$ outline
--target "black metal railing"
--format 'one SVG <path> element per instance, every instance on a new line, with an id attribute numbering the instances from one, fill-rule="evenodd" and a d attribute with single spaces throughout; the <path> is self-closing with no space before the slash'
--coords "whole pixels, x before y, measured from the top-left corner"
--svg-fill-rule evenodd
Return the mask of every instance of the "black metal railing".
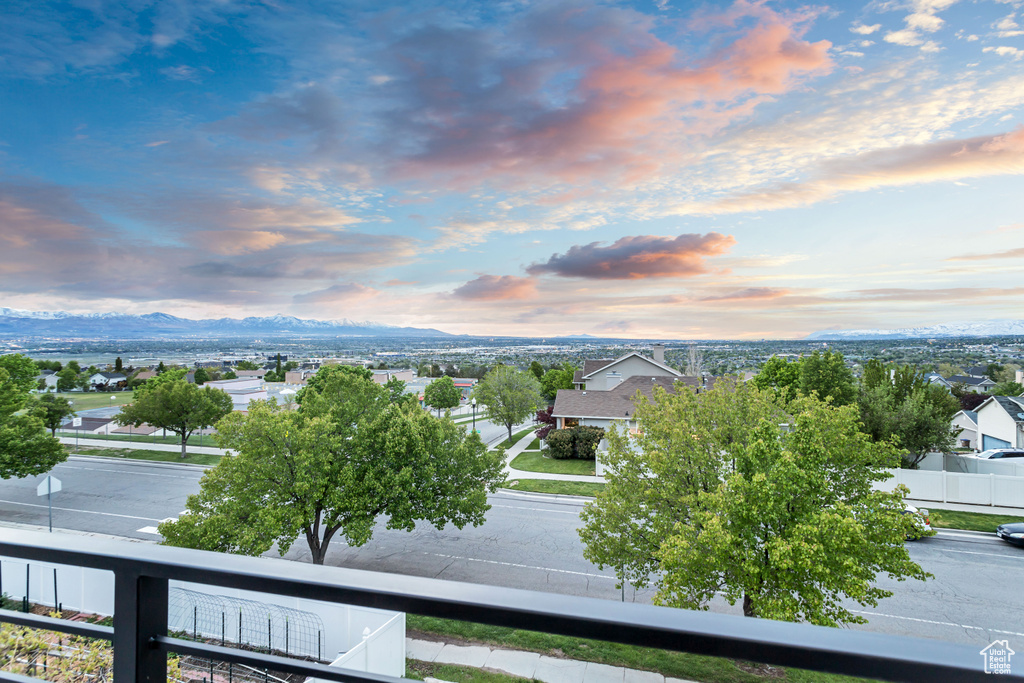
<path id="1" fill-rule="evenodd" d="M 308 565 L 283 560 L 247 557 L 101 539 L 1 529 L 0 556 L 113 571 L 115 586 L 115 612 L 111 628 L 0 610 L 0 621 L 113 641 L 113 675 L 116 682 L 166 683 L 167 652 L 338 681 L 395 682 L 403 680 L 268 654 L 168 637 L 168 580 L 176 580 L 566 635 L 891 681 L 990 681 L 977 648 L 944 642 L 668 608 L 406 576 Z M 0 680 L 21 681 L 33 679 L 0 671 Z M 999 680 L 1024 682 L 1024 675 L 1007 675 Z"/>

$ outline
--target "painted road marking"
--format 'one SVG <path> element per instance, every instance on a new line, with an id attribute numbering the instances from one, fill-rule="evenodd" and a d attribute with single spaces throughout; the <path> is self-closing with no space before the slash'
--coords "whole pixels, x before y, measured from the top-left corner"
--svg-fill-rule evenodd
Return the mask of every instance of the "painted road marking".
<path id="1" fill-rule="evenodd" d="M 578 511 L 568 511 L 548 509 L 536 508 L 530 507 L 516 506 L 493 504 L 491 508 L 502 508 L 518 510 L 535 511 L 549 513 L 574 515 L 578 516 Z"/>
<path id="2" fill-rule="evenodd" d="M 864 611 L 854 610 L 849 611 L 861 615 L 882 617 L 928 624 L 946 626 L 964 629 L 975 630 L 994 633 L 1024 637 L 1024 633 L 1004 630 L 960 624 L 956 623 L 931 620 Z"/>
<path id="3" fill-rule="evenodd" d="M 157 527 L 151 526 L 147 526 L 141 528 L 137 530 L 137 532 L 158 535 L 160 535 Z"/>
<path id="4" fill-rule="evenodd" d="M 942 552 L 958 553 L 963 554 L 981 555 L 988 556 L 1019 560 L 1024 559 L 1024 557 L 1008 554 L 986 553 L 988 552 L 969 551 L 939 548 L 938 550 Z"/>
<path id="5" fill-rule="evenodd" d="M 53 510 L 59 510 L 72 512 L 83 513 L 107 516 L 156 522 L 162 522 L 162 520 L 151 518 L 121 514 L 78 509 L 53 506 Z M 5 504 L 16 505 L 47 509 L 48 505 L 25 503 L 0 499 L 0 504 Z"/>
<path id="6" fill-rule="evenodd" d="M 141 471 L 128 471 L 105 468 L 85 467 L 63 464 L 58 466 L 62 469 L 70 469 L 101 472 L 104 473 L 119 473 L 133 475 L 154 476 L 158 477 L 184 479 L 191 480 L 201 476 L 206 472 L 204 470 L 194 473 L 189 473 L 189 476 L 157 473 Z"/>
<path id="7" fill-rule="evenodd" d="M 469 561 L 518 568 L 560 573 L 595 578 L 606 579 L 617 581 L 617 576 L 601 575 L 584 572 L 575 571 L 528 565 L 491 560 L 425 552 L 423 554 L 449 559 Z"/>

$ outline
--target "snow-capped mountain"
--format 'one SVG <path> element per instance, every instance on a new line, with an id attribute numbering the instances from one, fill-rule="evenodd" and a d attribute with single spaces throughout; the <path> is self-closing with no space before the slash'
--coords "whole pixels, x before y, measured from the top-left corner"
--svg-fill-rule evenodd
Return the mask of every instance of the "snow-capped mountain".
<path id="1" fill-rule="evenodd" d="M 366 321 L 301 319 L 292 316 L 248 317 L 241 319 L 226 318 L 193 320 L 158 312 L 141 315 L 114 313 L 75 314 L 63 311 L 27 311 L 0 307 L 0 336 L 43 336 L 125 338 L 140 338 L 156 336 L 263 336 L 308 335 L 346 337 L 439 337 L 452 335 L 433 329 L 400 327 Z"/>
<path id="2" fill-rule="evenodd" d="M 958 323 L 939 324 L 925 327 L 881 329 L 841 330 L 824 330 L 807 335 L 807 340 L 841 340 L 874 339 L 927 338 L 1006 336 L 1024 336 L 1024 320 L 998 319 L 994 320 Z"/>

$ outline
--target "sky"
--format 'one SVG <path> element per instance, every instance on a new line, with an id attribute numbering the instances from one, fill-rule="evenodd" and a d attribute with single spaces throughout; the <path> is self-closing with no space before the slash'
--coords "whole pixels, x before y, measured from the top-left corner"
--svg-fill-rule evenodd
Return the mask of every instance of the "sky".
<path id="1" fill-rule="evenodd" d="M 879 0 L 815 4 L 641 0 L 636 2 L 179 0 L 81 1 L 6 0 L 0 7 L 0 306 L 42 311 L 164 313 L 194 318 L 288 315 L 434 328 L 457 334 L 692 339 L 794 338 L 825 329 L 890 328 L 1024 316 L 1024 0 Z"/>

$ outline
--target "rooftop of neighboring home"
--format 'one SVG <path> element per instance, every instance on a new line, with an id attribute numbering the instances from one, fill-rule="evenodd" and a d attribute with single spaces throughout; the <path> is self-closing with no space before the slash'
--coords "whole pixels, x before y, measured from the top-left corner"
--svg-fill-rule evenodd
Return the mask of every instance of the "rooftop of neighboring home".
<path id="1" fill-rule="evenodd" d="M 979 412 L 987 406 L 992 403 L 998 404 L 1015 422 L 1024 423 L 1024 397 L 997 396 L 993 396 L 977 407 L 977 412 Z"/>
<path id="2" fill-rule="evenodd" d="M 951 384 L 963 384 L 968 386 L 991 385 L 995 385 L 996 383 L 987 377 L 980 377 L 965 375 L 953 375 L 946 379 L 947 382 Z"/>
<path id="3" fill-rule="evenodd" d="M 963 415 L 969 420 L 975 424 L 977 424 L 977 412 L 969 410 L 961 410 L 954 414 L 953 419 L 955 419 L 959 415 Z"/>
<path id="4" fill-rule="evenodd" d="M 701 379 L 696 377 L 649 376 L 641 375 L 627 378 L 611 389 L 602 391 L 563 389 L 557 392 L 552 416 L 566 418 L 630 419 L 635 412 L 634 398 L 638 392 L 648 398 L 654 396 L 654 386 L 673 393 L 677 382 L 696 388 L 701 386 Z"/>

